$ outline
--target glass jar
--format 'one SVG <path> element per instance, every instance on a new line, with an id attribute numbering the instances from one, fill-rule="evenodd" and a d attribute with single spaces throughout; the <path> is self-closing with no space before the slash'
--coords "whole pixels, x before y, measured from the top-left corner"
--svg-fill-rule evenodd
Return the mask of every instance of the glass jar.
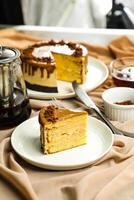
<path id="1" fill-rule="evenodd" d="M 0 46 L 0 128 L 6 128 L 14 126 L 19 124 L 30 117 L 31 109 L 24 80 L 21 68 L 20 52 L 16 49 L 3 46 Z"/>
<path id="2" fill-rule="evenodd" d="M 125 87 L 129 87 L 134 88 L 134 57 L 121 57 L 123 58 L 119 58 L 112 61 L 110 65 L 111 74 L 115 85 L 118 86 Z"/>

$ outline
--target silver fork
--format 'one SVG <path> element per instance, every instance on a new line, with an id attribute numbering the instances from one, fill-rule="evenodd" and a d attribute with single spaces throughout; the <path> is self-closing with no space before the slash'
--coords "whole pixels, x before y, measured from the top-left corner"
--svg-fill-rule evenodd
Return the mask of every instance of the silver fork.
<path id="1" fill-rule="evenodd" d="M 63 106 L 63 104 L 57 99 L 55 98 L 57 97 L 52 97 L 50 105 L 53 105 L 58 107 L 65 108 L 65 106 Z"/>
<path id="2" fill-rule="evenodd" d="M 122 131 L 115 127 L 105 116 L 99 109 L 92 100 L 82 88 L 79 84 L 75 83 L 77 82 L 75 80 L 72 84 L 74 90 L 76 94 L 79 98 L 84 104 L 88 109 L 93 110 L 106 125 L 110 128 L 114 135 L 115 134 L 122 135 L 127 135 L 128 137 L 128 133 L 124 131 Z M 134 137 L 133 134 L 130 133 L 129 135 L 131 135 L 131 137 Z"/>

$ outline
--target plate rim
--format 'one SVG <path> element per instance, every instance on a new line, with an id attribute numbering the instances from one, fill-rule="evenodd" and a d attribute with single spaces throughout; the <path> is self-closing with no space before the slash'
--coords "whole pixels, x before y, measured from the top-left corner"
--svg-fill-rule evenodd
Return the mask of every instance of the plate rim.
<path id="1" fill-rule="evenodd" d="M 14 144 L 14 138 L 16 133 L 17 135 L 17 129 L 18 129 L 26 123 L 28 122 L 26 121 L 32 121 L 37 120 L 38 116 L 35 116 L 26 120 L 15 128 L 12 133 L 11 138 L 11 145 L 13 149 L 17 154 L 18 155 L 22 158 L 27 162 L 32 165 L 43 169 L 54 170 L 62 170 L 64 171 L 69 170 L 80 169 L 91 165 L 95 162 L 100 159 L 108 153 L 112 147 L 114 140 L 114 136 L 112 132 L 108 126 L 103 122 L 96 118 L 92 116 L 88 116 L 90 120 L 90 118 L 91 118 L 99 123 L 104 127 L 105 126 L 109 132 L 109 133 L 111 137 L 111 142 L 107 149 L 100 155 L 95 159 L 93 159 L 88 162 L 77 164 L 77 166 L 73 164 L 65 165 L 60 164 L 60 166 L 58 166 L 55 164 L 45 164 L 41 162 L 28 158 L 25 156 L 20 152 L 19 151 Z"/>
<path id="2" fill-rule="evenodd" d="M 54 97 L 58 99 L 68 99 L 76 96 L 75 92 L 71 92 L 66 94 L 61 95 L 57 93 L 45 93 L 32 90 L 28 89 L 27 87 L 27 91 L 29 98 L 40 99 L 44 100 L 47 99 L 52 99 Z M 99 62 L 101 66 L 105 72 L 105 76 L 103 76 L 103 77 L 95 86 L 88 89 L 88 88 L 84 90 L 87 92 L 91 91 L 97 88 L 106 81 L 109 75 L 109 71 L 107 65 L 102 61 L 94 57 L 90 56 L 88 56 L 88 59 L 92 59 L 90 60 L 97 62 L 98 64 Z M 81 84 L 81 85 L 83 88 L 85 84 Z M 30 91 L 32 91 L 32 92 L 31 94 Z M 35 94 L 32 94 L 34 93 L 35 91 Z M 62 81 L 65 82 L 67 81 Z M 60 82 L 62 82 L 61 80 Z"/>

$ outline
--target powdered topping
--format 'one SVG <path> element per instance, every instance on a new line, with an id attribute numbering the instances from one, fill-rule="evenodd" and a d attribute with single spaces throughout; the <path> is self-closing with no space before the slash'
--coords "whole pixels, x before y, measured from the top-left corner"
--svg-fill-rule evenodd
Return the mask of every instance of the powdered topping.
<path id="1" fill-rule="evenodd" d="M 67 46 L 69 45 L 63 44 L 65 45 L 58 44 L 57 45 L 43 46 L 35 48 L 34 49 L 32 53 L 33 56 L 37 58 L 41 58 L 41 59 L 45 57 L 50 57 L 52 55 L 51 52 L 63 54 L 70 55 L 74 54 L 75 50 L 76 49 L 71 49 Z"/>
<path id="2" fill-rule="evenodd" d="M 40 47 L 34 48 L 32 54 L 32 55 L 34 58 L 40 60 L 38 61 L 50 62 L 55 59 L 53 57 L 50 50 L 50 46 L 42 46 Z"/>
<path id="3" fill-rule="evenodd" d="M 44 115 L 47 120 L 48 121 L 52 122 L 56 122 L 58 120 L 57 111 L 58 108 L 52 105 L 47 107 L 46 107 L 44 111 Z"/>

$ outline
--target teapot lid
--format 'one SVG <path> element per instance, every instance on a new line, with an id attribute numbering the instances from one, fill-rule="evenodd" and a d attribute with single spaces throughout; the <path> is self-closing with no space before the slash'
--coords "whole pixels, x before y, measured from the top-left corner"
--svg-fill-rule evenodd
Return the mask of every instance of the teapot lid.
<path id="1" fill-rule="evenodd" d="M 12 48 L 5 46 L 0 45 L 0 64 L 10 63 L 11 62 L 19 57 L 20 57 L 20 51 L 14 48 Z"/>

